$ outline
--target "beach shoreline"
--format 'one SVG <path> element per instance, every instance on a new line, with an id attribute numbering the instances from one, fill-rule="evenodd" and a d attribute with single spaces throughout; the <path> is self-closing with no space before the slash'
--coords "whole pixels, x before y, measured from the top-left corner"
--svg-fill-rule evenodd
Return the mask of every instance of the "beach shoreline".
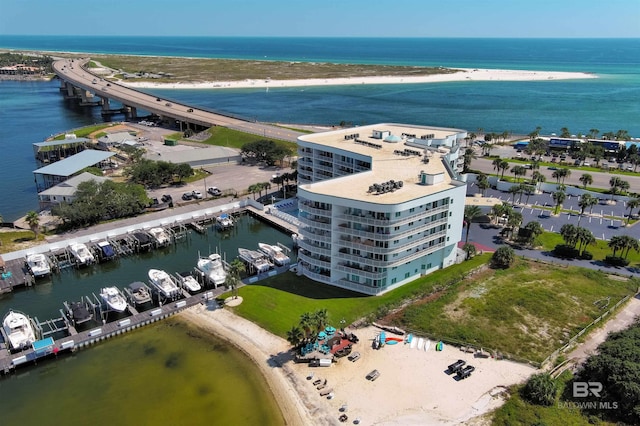
<path id="1" fill-rule="evenodd" d="M 242 351 L 260 368 L 288 425 L 337 425 L 344 406 L 350 422 L 359 417 L 364 424 L 388 425 L 465 424 L 488 413 L 503 404 L 508 386 L 523 382 L 537 370 L 533 367 L 504 360 L 474 358 L 473 354 L 461 352 L 457 348 L 446 346 L 444 351 L 436 352 L 433 347 L 428 351 L 400 344 L 377 350 L 372 348 L 371 341 L 379 331 L 374 326 L 352 330 L 360 339 L 353 349 L 361 353 L 361 359 L 353 363 L 343 357 L 327 368 L 312 368 L 307 364 L 295 363 L 287 341 L 236 315 L 227 308 L 219 308 L 212 302 L 207 306 L 199 305 L 181 312 L 179 317 L 193 325 L 222 338 Z M 458 359 L 463 359 L 477 368 L 470 379 L 460 381 L 445 373 L 446 366 Z M 327 380 L 326 389 L 331 389 L 334 394 L 332 400 L 322 395 L 308 378 L 313 373 L 313 379 Z M 373 369 L 380 370 L 381 376 L 377 381 L 369 381 L 364 378 Z"/>
<path id="2" fill-rule="evenodd" d="M 263 89 L 274 88 L 308 87 L 325 86 L 364 85 L 411 84 L 442 83 L 450 82 L 479 81 L 549 81 L 598 78 L 595 74 L 582 72 L 544 71 L 511 70 L 489 69 L 477 69 L 455 68 L 458 72 L 418 76 L 367 76 L 340 78 L 293 79 L 289 80 L 265 79 L 249 79 L 237 81 L 170 82 L 137 81 L 125 80 L 118 82 L 128 87 L 141 89 L 234 89 L 257 88 Z"/>

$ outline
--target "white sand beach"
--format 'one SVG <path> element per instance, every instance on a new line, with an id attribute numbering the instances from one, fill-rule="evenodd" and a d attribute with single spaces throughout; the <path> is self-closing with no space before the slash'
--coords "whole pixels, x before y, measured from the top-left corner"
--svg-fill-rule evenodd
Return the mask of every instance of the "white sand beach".
<path id="1" fill-rule="evenodd" d="M 372 327 L 352 330 L 360 339 L 353 349 L 361 353 L 361 358 L 353 363 L 344 357 L 330 367 L 311 368 L 306 364 L 297 364 L 292 361 L 288 342 L 235 315 L 227 309 L 212 309 L 200 305 L 180 313 L 181 317 L 200 327 L 224 338 L 239 347 L 253 359 L 262 370 L 280 406 L 288 424 L 297 425 L 318 424 L 339 424 L 340 408 L 346 404 L 349 425 L 358 417 L 363 425 L 407 425 L 462 424 L 499 406 L 503 400 L 500 395 L 507 386 L 524 381 L 536 371 L 533 367 L 502 360 L 476 358 L 455 348 L 446 346 L 443 352 L 435 352 L 433 343 L 429 351 L 413 349 L 407 344 L 388 345 L 375 351 L 370 344 L 379 331 Z M 447 366 L 459 359 L 463 359 L 477 368 L 470 378 L 458 381 L 445 373 Z M 305 379 L 311 372 L 315 379 L 327 379 L 327 388 L 333 389 L 334 397 L 330 400 L 322 396 L 310 380 Z M 380 372 L 380 377 L 372 383 L 364 377 L 375 368 Z"/>
<path id="2" fill-rule="evenodd" d="M 440 74 L 421 76 L 387 76 L 359 77 L 324 79 L 307 79 L 285 80 L 270 79 L 258 80 L 193 82 L 183 83 L 179 82 L 173 83 L 167 83 L 141 82 L 129 80 L 121 81 L 121 84 L 134 88 L 199 89 L 272 88 L 353 85 L 408 84 L 470 81 L 541 81 L 598 78 L 594 74 L 579 72 L 534 71 L 518 70 L 475 69 L 459 69 L 457 73 Z"/>

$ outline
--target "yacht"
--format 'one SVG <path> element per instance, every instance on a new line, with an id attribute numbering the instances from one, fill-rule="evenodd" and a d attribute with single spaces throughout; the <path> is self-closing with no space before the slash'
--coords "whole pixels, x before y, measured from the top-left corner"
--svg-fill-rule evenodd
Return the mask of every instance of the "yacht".
<path id="1" fill-rule="evenodd" d="M 265 255 L 256 251 L 241 248 L 238 249 L 240 259 L 252 266 L 254 270 L 258 273 L 267 272 L 273 265 L 265 256 Z"/>
<path id="2" fill-rule="evenodd" d="M 35 278 L 47 276 L 51 273 L 51 269 L 47 257 L 43 254 L 38 253 L 34 254 L 27 255 L 26 260 L 28 266 Z"/>
<path id="3" fill-rule="evenodd" d="M 87 265 L 91 264 L 95 262 L 95 258 L 91 252 L 90 252 L 85 244 L 79 243 L 75 243 L 68 246 L 73 256 L 76 258 L 78 265 Z"/>
<path id="4" fill-rule="evenodd" d="M 142 282 L 137 281 L 132 283 L 128 285 L 130 292 L 131 296 L 136 304 L 143 304 L 151 301 L 152 300 L 150 291 L 148 287 Z"/>
<path id="5" fill-rule="evenodd" d="M 191 274 L 187 272 L 188 273 L 178 273 L 177 276 L 180 281 L 185 289 L 192 293 L 194 293 L 201 290 L 201 286 L 195 278 Z"/>
<path id="6" fill-rule="evenodd" d="M 283 252 L 282 248 L 276 245 L 271 245 L 264 243 L 258 243 L 259 250 L 263 253 L 274 263 L 279 266 L 284 266 L 290 263 L 290 258 Z"/>
<path id="7" fill-rule="evenodd" d="M 220 254 L 214 253 L 206 257 L 199 257 L 196 268 L 202 272 L 207 280 L 215 285 L 216 287 L 225 283 L 227 274 L 224 268 Z"/>
<path id="8" fill-rule="evenodd" d="M 127 308 L 127 304 L 126 300 L 117 287 L 113 286 L 111 287 L 106 287 L 101 289 L 100 296 L 111 310 L 118 312 L 123 312 Z"/>
<path id="9" fill-rule="evenodd" d="M 155 227 L 157 228 L 152 228 L 149 230 L 149 234 L 155 239 L 157 247 L 158 246 L 165 246 L 169 244 L 170 243 L 170 239 L 168 234 L 167 233 L 164 229 L 160 227 Z"/>
<path id="10" fill-rule="evenodd" d="M 225 230 L 233 227 L 234 223 L 232 217 L 228 214 L 224 213 L 217 217 L 216 218 L 216 228 L 220 230 Z"/>
<path id="11" fill-rule="evenodd" d="M 179 289 L 174 280 L 169 274 L 162 270 L 150 269 L 148 273 L 149 278 L 153 286 L 157 288 L 164 297 L 168 298 L 172 298 L 179 294 Z"/>
<path id="12" fill-rule="evenodd" d="M 8 340 L 9 345 L 11 350 L 16 351 L 27 349 L 36 339 L 34 329 L 29 318 L 25 314 L 12 310 L 4 317 L 3 324 L 3 328 Z"/>

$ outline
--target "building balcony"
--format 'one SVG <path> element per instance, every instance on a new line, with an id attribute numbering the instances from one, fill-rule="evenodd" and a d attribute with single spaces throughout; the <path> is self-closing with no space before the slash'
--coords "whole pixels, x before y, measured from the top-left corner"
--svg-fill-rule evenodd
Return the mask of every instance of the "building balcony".
<path id="1" fill-rule="evenodd" d="M 330 270 L 331 268 L 331 262 L 329 261 L 324 261 L 314 257 L 310 255 L 305 254 L 301 251 L 298 252 L 298 257 L 299 261 L 303 261 L 309 264 L 310 265 L 328 269 Z"/>
<path id="2" fill-rule="evenodd" d="M 310 243 L 307 239 L 303 239 L 298 241 L 298 245 L 300 248 L 311 252 L 328 256 L 331 256 L 332 252 L 331 248 L 321 246 Z"/>
<path id="3" fill-rule="evenodd" d="M 299 207 L 300 211 L 307 212 L 313 214 L 314 214 L 325 217 L 331 217 L 332 213 L 332 212 L 331 208 L 327 209 L 324 209 L 312 207 L 308 205 L 308 204 L 304 202 L 300 202 Z"/>
<path id="4" fill-rule="evenodd" d="M 357 236 L 380 241 L 400 240 L 409 236 L 419 234 L 436 226 L 447 223 L 447 217 L 436 221 L 426 222 L 419 226 L 415 226 L 402 232 L 396 231 L 391 231 L 388 233 L 380 233 L 357 230 L 348 227 L 341 223 L 334 231 L 344 235 Z"/>
<path id="5" fill-rule="evenodd" d="M 339 263 L 332 269 L 339 271 L 345 272 L 349 274 L 356 275 L 360 277 L 374 279 L 381 279 L 387 277 L 388 272 L 374 272 L 368 271 L 359 267 L 352 265 L 347 266 L 347 265 L 343 263 Z"/>
<path id="6" fill-rule="evenodd" d="M 320 219 L 312 219 L 304 215 L 299 215 L 299 222 L 308 227 L 317 229 L 321 229 L 329 231 L 331 230 L 331 222 L 325 222 Z"/>
<path id="7" fill-rule="evenodd" d="M 407 255 L 402 257 L 395 258 L 387 263 L 387 267 L 391 268 L 396 267 L 403 265 L 408 262 L 418 259 L 427 255 L 435 252 L 445 247 L 446 243 L 443 242 L 423 249 L 416 249 Z"/>
<path id="8" fill-rule="evenodd" d="M 347 212 L 334 216 L 338 219 L 342 219 L 358 223 L 379 226 L 400 226 L 420 219 L 429 217 L 435 214 L 441 213 L 449 210 L 449 205 L 445 205 L 430 210 L 422 211 L 404 217 L 385 219 L 377 219 L 370 213 L 361 214 L 357 215 L 348 213 Z"/>

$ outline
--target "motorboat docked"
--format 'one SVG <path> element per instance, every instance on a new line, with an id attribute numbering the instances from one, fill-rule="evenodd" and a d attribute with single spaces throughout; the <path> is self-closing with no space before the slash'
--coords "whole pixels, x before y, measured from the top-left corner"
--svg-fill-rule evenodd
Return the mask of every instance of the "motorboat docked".
<path id="1" fill-rule="evenodd" d="M 216 217 L 216 228 L 220 230 L 225 230 L 233 227 L 234 223 L 233 218 L 228 214 L 224 213 L 219 216 Z"/>
<path id="2" fill-rule="evenodd" d="M 195 278 L 191 274 L 187 272 L 188 273 L 178 273 L 177 276 L 181 283 L 184 288 L 190 292 L 194 293 L 201 290 L 201 286 Z"/>
<path id="3" fill-rule="evenodd" d="M 247 263 L 258 273 L 267 272 L 273 265 L 265 256 L 265 255 L 259 252 L 242 248 L 238 248 L 239 256 L 243 261 Z"/>
<path id="4" fill-rule="evenodd" d="M 157 228 L 152 228 L 148 231 L 151 236 L 153 237 L 156 242 L 157 246 L 165 246 L 169 244 L 170 242 L 170 238 L 166 231 L 163 228 L 159 227 L 155 227 Z"/>
<path id="5" fill-rule="evenodd" d="M 11 310 L 4 318 L 3 323 L 3 328 L 8 340 L 9 345 L 11 350 L 17 351 L 26 349 L 36 341 L 34 329 L 29 317 L 20 312 Z"/>
<path id="6" fill-rule="evenodd" d="M 118 312 L 123 312 L 127 308 L 127 304 L 126 300 L 117 287 L 112 286 L 108 287 L 102 288 L 100 292 L 100 296 L 111 310 Z"/>
<path id="7" fill-rule="evenodd" d="M 92 312 L 87 309 L 86 304 L 81 301 L 73 302 L 69 304 L 65 303 L 65 307 L 67 308 L 67 316 L 72 320 L 74 324 L 78 325 L 90 321 L 93 317 Z"/>
<path id="8" fill-rule="evenodd" d="M 290 263 L 290 259 L 284 252 L 282 248 L 276 245 L 272 245 L 264 243 L 258 243 L 259 250 L 263 253 L 275 264 L 279 266 L 284 266 Z"/>
<path id="9" fill-rule="evenodd" d="M 179 293 L 179 289 L 174 280 L 168 273 L 162 270 L 150 269 L 148 273 L 149 278 L 151 282 L 161 293 L 164 297 L 171 298 L 175 296 Z"/>
<path id="10" fill-rule="evenodd" d="M 216 287 L 225 283 L 227 274 L 224 268 L 221 256 L 214 252 L 207 257 L 199 257 L 196 268 L 204 274 L 206 280 L 214 284 Z"/>
<path id="11" fill-rule="evenodd" d="M 114 249 L 108 241 L 104 240 L 98 242 L 97 245 L 100 251 L 100 257 L 103 259 L 110 259 L 116 256 L 115 250 Z"/>
<path id="12" fill-rule="evenodd" d="M 145 283 L 137 281 L 132 283 L 128 285 L 130 292 L 131 296 L 136 304 L 143 304 L 151 301 L 152 299 L 150 291 Z"/>
<path id="13" fill-rule="evenodd" d="M 40 253 L 33 254 L 27 255 L 26 260 L 27 265 L 31 272 L 36 278 L 46 276 L 50 274 L 51 270 L 48 259 L 45 255 Z"/>
<path id="14" fill-rule="evenodd" d="M 74 243 L 69 246 L 69 249 L 74 257 L 75 257 L 79 265 L 87 265 L 91 264 L 95 262 L 95 258 L 84 243 Z"/>

